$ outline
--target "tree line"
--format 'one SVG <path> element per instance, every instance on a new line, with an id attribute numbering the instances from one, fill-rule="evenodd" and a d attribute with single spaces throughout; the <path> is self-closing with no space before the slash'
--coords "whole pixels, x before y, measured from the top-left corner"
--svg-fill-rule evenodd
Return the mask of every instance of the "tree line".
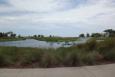
<path id="1" fill-rule="evenodd" d="M 90 33 L 85 34 L 83 33 L 78 36 L 83 38 L 86 37 L 115 37 L 115 30 L 111 29 L 107 29 L 103 31 L 105 33 L 96 33 L 88 34 Z M 12 32 L 0 32 L 0 37 L 16 37 L 16 34 Z M 38 38 L 42 38 L 46 36 L 42 35 L 34 35 L 31 37 Z M 49 37 L 56 37 L 51 35 L 50 35 Z M 20 37 L 21 37 L 21 35 L 17 36 Z"/>
<path id="2" fill-rule="evenodd" d="M 82 38 L 87 37 L 115 37 L 115 30 L 111 29 L 107 29 L 103 31 L 105 33 L 93 33 L 91 34 L 87 33 L 86 35 L 83 33 L 78 36 L 80 37 L 84 37 Z"/>
<path id="3" fill-rule="evenodd" d="M 3 32 L 0 32 L 0 37 L 16 37 L 16 34 L 12 32 L 5 32 L 7 33 Z"/>

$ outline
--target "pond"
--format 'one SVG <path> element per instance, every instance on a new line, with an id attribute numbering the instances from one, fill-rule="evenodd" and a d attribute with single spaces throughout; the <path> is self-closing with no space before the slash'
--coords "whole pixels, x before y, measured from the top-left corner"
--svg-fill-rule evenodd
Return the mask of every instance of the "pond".
<path id="1" fill-rule="evenodd" d="M 84 43 L 87 41 L 85 40 L 78 41 L 70 42 L 51 42 L 41 41 L 33 39 L 25 39 L 27 40 L 15 41 L 1 42 L 0 41 L 0 46 L 10 46 L 23 47 L 28 47 L 37 48 L 35 47 L 40 48 L 55 48 L 64 47 L 68 47 L 79 44 Z"/>

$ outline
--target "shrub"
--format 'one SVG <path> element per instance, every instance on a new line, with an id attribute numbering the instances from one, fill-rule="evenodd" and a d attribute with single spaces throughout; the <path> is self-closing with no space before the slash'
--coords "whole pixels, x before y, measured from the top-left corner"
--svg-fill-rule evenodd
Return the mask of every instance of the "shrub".
<path id="1" fill-rule="evenodd" d="M 41 59 L 40 66 L 43 67 L 54 67 L 59 63 L 57 59 L 56 58 L 55 54 L 50 52 L 49 53 L 45 52 L 47 53 L 44 53 Z"/>
<path id="2" fill-rule="evenodd" d="M 114 49 L 103 51 L 101 52 L 100 50 L 100 52 L 103 56 L 105 60 L 111 61 L 115 61 L 115 47 Z"/>
<path id="3" fill-rule="evenodd" d="M 78 51 L 71 51 L 69 52 L 65 55 L 65 56 L 63 60 L 65 66 L 76 66 L 80 65 L 80 58 L 79 53 L 76 52 Z"/>
<path id="4" fill-rule="evenodd" d="M 81 58 L 82 64 L 89 65 L 97 64 L 96 63 L 98 53 L 93 51 L 94 52 L 82 53 L 81 54 Z"/>
<path id="5" fill-rule="evenodd" d="M 95 39 L 91 39 L 93 40 L 86 41 L 88 42 L 86 43 L 84 48 L 89 51 L 92 51 L 96 49 L 97 45 L 97 43 Z"/>
<path id="6" fill-rule="evenodd" d="M 31 51 L 27 50 L 29 51 L 23 51 L 25 52 L 21 55 L 20 56 L 19 61 L 21 65 L 32 65 L 33 63 L 37 63 L 37 66 L 39 66 L 39 63 L 41 59 L 42 53 L 43 52 L 37 51 Z"/>
<path id="7" fill-rule="evenodd" d="M 95 39 L 90 39 L 92 40 L 88 40 L 86 43 L 77 45 L 77 48 L 81 50 L 90 51 L 92 51 L 96 49 L 97 47 L 97 43 Z"/>
<path id="8" fill-rule="evenodd" d="M 115 38 L 109 38 L 103 41 L 98 43 L 98 50 L 101 51 L 108 51 L 112 49 L 113 48 L 115 48 Z"/>
<path id="9" fill-rule="evenodd" d="M 13 65 L 17 60 L 17 53 L 19 52 L 16 51 L 16 47 L 11 48 L 9 47 L 2 47 L 4 48 L 0 49 L 0 55 L 3 61 L 2 60 L 1 64 L 7 65 L 10 66 L 8 65 Z"/>

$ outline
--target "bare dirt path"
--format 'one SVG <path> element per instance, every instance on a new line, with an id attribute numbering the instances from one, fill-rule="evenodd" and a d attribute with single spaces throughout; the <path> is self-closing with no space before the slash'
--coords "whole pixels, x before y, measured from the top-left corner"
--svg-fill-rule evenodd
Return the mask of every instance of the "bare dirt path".
<path id="1" fill-rule="evenodd" d="M 77 67 L 72 67 L 56 68 L 40 69 L 39 68 L 35 69 L 0 69 L 0 77 L 115 77 L 115 64 L 109 64 L 107 65 L 101 65 L 93 66 Z"/>

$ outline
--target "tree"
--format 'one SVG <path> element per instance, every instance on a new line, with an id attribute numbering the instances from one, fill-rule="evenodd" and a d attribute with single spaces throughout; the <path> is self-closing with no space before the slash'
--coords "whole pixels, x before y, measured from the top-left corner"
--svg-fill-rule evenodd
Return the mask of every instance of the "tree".
<path id="1" fill-rule="evenodd" d="M 38 38 L 42 37 L 40 36 L 42 35 L 38 35 Z"/>
<path id="2" fill-rule="evenodd" d="M 86 36 L 83 34 L 81 34 L 78 36 L 84 38 Z"/>
<path id="3" fill-rule="evenodd" d="M 52 36 L 53 35 L 48 36 L 51 38 Z"/>
<path id="4" fill-rule="evenodd" d="M 110 37 L 114 37 L 115 35 L 115 30 L 111 29 L 108 29 L 103 31 L 107 33 L 105 34 L 108 35 Z"/>
<path id="5" fill-rule="evenodd" d="M 8 37 L 8 34 L 7 33 L 3 33 L 3 37 Z"/>
<path id="6" fill-rule="evenodd" d="M 0 32 L 0 37 L 16 37 L 16 34 L 12 32 L 8 32 L 4 33 L 5 32 Z"/>
<path id="7" fill-rule="evenodd" d="M 11 34 L 11 37 L 16 37 L 16 34 Z"/>
<path id="8" fill-rule="evenodd" d="M 88 32 L 86 36 L 89 37 L 90 37 L 90 34 Z"/>
<path id="9" fill-rule="evenodd" d="M 41 38 L 45 37 L 43 36 L 45 35 L 41 35 Z"/>
<path id="10" fill-rule="evenodd" d="M 102 35 L 103 34 L 97 33 L 92 33 L 91 37 L 101 37 Z"/>
<path id="11" fill-rule="evenodd" d="M 38 37 L 36 36 L 38 35 L 33 35 L 34 38 Z"/>
<path id="12" fill-rule="evenodd" d="M 45 36 L 43 35 L 38 35 L 38 38 L 43 38 Z"/>
<path id="13" fill-rule="evenodd" d="M 0 33 L 0 37 L 3 37 L 3 33 L 1 31 Z"/>
<path id="14" fill-rule="evenodd" d="M 21 38 L 21 35 L 18 35 L 18 38 Z"/>
<path id="15" fill-rule="evenodd" d="M 7 32 L 5 33 L 7 34 L 13 34 L 13 32 L 11 31 Z"/>

